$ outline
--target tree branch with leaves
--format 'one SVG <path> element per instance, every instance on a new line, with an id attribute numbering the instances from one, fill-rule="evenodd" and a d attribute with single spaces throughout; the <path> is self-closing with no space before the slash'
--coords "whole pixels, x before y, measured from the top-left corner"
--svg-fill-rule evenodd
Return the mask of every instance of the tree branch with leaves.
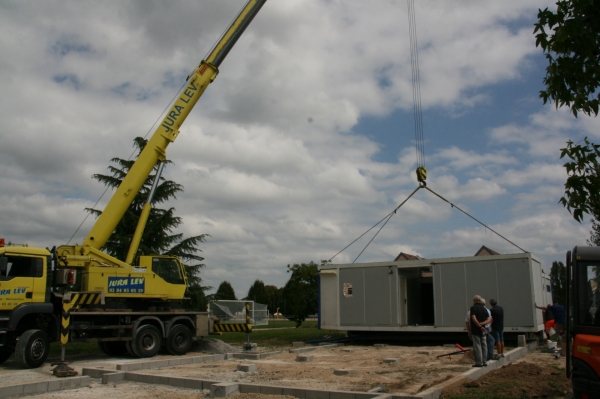
<path id="1" fill-rule="evenodd" d="M 557 11 L 552 11 L 547 8 L 538 12 L 538 23 L 534 24 L 534 35 L 536 35 L 536 46 L 541 47 L 548 62 L 544 83 L 547 89 L 540 92 L 540 97 L 545 103 L 549 101 L 555 103 L 556 107 L 568 106 L 576 118 L 579 111 L 596 117 L 599 108 L 600 96 L 600 2 L 596 0 L 562 0 L 557 2 Z"/>

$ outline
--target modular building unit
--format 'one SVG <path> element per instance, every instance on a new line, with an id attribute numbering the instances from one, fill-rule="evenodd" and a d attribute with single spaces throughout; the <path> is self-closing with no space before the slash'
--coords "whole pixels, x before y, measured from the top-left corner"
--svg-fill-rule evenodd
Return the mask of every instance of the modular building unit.
<path id="1" fill-rule="evenodd" d="M 319 292 L 319 326 L 323 329 L 351 331 L 406 332 L 461 332 L 465 330 L 465 318 L 474 296 L 478 294 L 488 301 L 493 297 L 505 310 L 504 333 L 536 333 L 544 329 L 542 311 L 535 308 L 534 303 L 548 305 L 551 301 L 550 280 L 542 270 L 540 260 L 529 253 L 516 254 L 384 262 L 355 264 L 331 264 L 321 266 Z"/>

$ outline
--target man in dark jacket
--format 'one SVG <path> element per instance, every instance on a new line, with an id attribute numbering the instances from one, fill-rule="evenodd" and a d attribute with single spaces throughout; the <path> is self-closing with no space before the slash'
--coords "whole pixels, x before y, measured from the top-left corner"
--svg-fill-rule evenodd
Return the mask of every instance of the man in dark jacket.
<path id="1" fill-rule="evenodd" d="M 490 310 L 493 321 L 492 322 L 492 334 L 494 337 L 496 343 L 497 355 L 495 355 L 495 359 L 500 359 L 498 358 L 504 357 L 504 340 L 503 336 L 504 322 L 504 311 L 502 307 L 498 305 L 496 299 L 490 299 L 490 304 L 493 306 Z"/>
<path id="2" fill-rule="evenodd" d="M 482 303 L 481 296 L 476 295 L 473 300 L 473 305 L 470 309 L 470 324 L 468 330 L 469 336 L 473 341 L 473 350 L 476 364 L 472 367 L 480 367 L 487 366 L 487 353 L 486 336 L 487 332 L 485 325 L 491 322 L 492 320 Z"/>

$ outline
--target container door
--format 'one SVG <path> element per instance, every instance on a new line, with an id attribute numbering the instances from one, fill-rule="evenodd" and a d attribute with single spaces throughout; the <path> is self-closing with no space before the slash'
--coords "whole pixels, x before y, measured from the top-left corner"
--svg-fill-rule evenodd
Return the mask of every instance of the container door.
<path id="1" fill-rule="evenodd" d="M 466 314 L 471 305 L 467 288 L 466 267 L 464 263 L 448 263 L 450 264 L 433 265 L 434 296 L 435 300 L 434 308 L 435 326 L 440 327 L 464 327 Z"/>
<path id="2" fill-rule="evenodd" d="M 370 326 L 390 326 L 397 325 L 396 317 L 398 312 L 396 306 L 397 302 L 397 298 L 395 276 L 393 267 L 381 266 L 383 267 L 372 267 L 364 269 L 365 304 L 366 324 Z"/>
<path id="3" fill-rule="evenodd" d="M 400 326 L 404 326 L 408 325 L 407 316 L 407 294 L 406 281 L 406 277 L 402 276 L 399 276 L 398 281 L 398 318 Z"/>

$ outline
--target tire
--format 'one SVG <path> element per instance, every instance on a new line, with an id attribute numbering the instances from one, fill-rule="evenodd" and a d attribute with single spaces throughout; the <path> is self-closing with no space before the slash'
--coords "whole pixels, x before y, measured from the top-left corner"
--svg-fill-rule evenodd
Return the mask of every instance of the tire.
<path id="1" fill-rule="evenodd" d="M 25 331 L 20 337 L 15 348 L 15 359 L 27 368 L 36 368 L 41 366 L 45 361 L 49 353 L 49 339 L 47 333 L 41 330 L 34 329 Z"/>
<path id="2" fill-rule="evenodd" d="M 157 354 L 161 347 L 162 343 L 162 337 L 160 332 L 155 326 L 147 324 L 142 326 L 137 329 L 131 342 L 131 347 L 134 353 L 143 358 L 151 357 Z"/>
<path id="3" fill-rule="evenodd" d="M 0 364 L 2 364 L 11 356 L 13 352 L 9 350 L 4 349 L 0 349 Z"/>
<path id="4" fill-rule="evenodd" d="M 125 345 L 126 349 L 126 352 L 133 357 L 139 358 L 141 356 L 134 352 L 134 351 L 131 344 L 133 342 L 131 341 L 126 341 Z"/>
<path id="5" fill-rule="evenodd" d="M 125 341 L 99 341 L 98 344 L 99 347 L 102 352 L 109 356 L 122 356 L 128 353 Z"/>
<path id="6" fill-rule="evenodd" d="M 168 352 L 172 355 L 180 356 L 186 354 L 190 349 L 192 345 L 192 333 L 189 328 L 182 324 L 178 324 L 173 327 L 169 332 L 166 343 L 166 348 Z"/>

